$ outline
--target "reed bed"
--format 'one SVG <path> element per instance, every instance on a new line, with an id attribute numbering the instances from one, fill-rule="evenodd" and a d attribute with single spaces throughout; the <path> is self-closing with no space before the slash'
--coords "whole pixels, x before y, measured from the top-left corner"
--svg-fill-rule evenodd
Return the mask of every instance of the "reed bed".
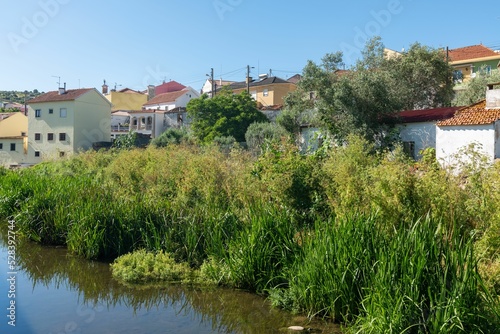
<path id="1" fill-rule="evenodd" d="M 408 160 L 400 150 L 380 152 L 362 139 L 351 138 L 348 145 L 324 150 L 315 155 L 302 155 L 292 146 L 285 143 L 269 146 L 258 158 L 241 149 L 224 151 L 215 146 L 169 145 L 165 148 L 82 153 L 64 161 L 42 163 L 32 168 L 19 171 L 0 170 L 0 216 L 15 219 L 20 233 L 43 244 L 64 245 L 70 252 L 86 258 L 112 260 L 135 251 L 146 259 L 153 254 L 166 254 L 170 260 L 185 264 L 206 282 L 241 288 L 268 295 L 275 305 L 297 312 L 326 317 L 348 325 L 347 331 L 377 333 L 451 333 L 494 332 L 493 328 L 500 325 L 497 298 L 500 289 L 499 240 L 500 168 L 495 166 L 456 175 L 442 169 L 428 155 L 420 164 Z"/>

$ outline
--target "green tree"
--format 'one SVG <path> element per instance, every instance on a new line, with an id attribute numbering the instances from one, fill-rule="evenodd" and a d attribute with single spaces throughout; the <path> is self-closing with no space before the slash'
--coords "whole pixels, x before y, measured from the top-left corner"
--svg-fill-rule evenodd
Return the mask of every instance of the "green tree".
<path id="1" fill-rule="evenodd" d="M 287 130 L 280 125 L 275 123 L 252 123 L 248 128 L 245 136 L 247 145 L 249 149 L 255 149 L 262 146 L 265 142 L 279 142 L 283 138 L 289 137 Z"/>
<path id="2" fill-rule="evenodd" d="M 171 144 L 180 144 L 181 142 L 189 140 L 189 134 L 185 126 L 180 128 L 169 128 L 159 136 L 155 138 L 151 141 L 151 145 L 152 145 L 158 148 L 161 147 L 165 147 Z"/>
<path id="3" fill-rule="evenodd" d="M 268 122 L 267 117 L 256 108 L 256 103 L 246 91 L 239 94 L 234 94 L 228 90 L 223 90 L 214 97 L 210 98 L 205 94 L 199 98 L 190 100 L 187 106 L 188 115 L 192 120 L 191 126 L 193 133 L 201 142 L 206 143 L 212 142 L 217 137 L 234 137 L 237 142 L 241 142 L 245 141 L 245 134 L 249 125 L 255 122 Z"/>
<path id="4" fill-rule="evenodd" d="M 390 75 L 390 81 L 393 98 L 397 100 L 403 110 L 409 110 L 441 107 L 446 106 L 450 106 L 454 95 L 452 78 L 453 74 L 453 68 L 446 61 L 445 52 L 441 49 L 436 49 L 416 43 L 410 46 L 409 50 L 398 57 L 394 57 L 384 60 L 382 69 Z"/>
<path id="5" fill-rule="evenodd" d="M 481 69 L 476 76 L 468 81 L 465 85 L 464 89 L 457 92 L 452 102 L 453 106 L 467 106 L 478 102 L 486 98 L 486 88 L 487 84 L 491 84 L 500 82 L 500 71 L 496 70 L 489 74 L 486 73 L 485 69 Z"/>
<path id="6" fill-rule="evenodd" d="M 371 141 L 381 138 L 380 134 L 387 131 L 387 117 L 401 110 L 445 106 L 450 105 L 453 94 L 451 79 L 452 69 L 446 62 L 441 50 L 429 48 L 416 43 L 407 52 L 395 57 L 385 57 L 384 46 L 379 36 L 367 41 L 361 59 L 347 71 L 339 71 L 343 65 L 341 52 L 327 54 L 319 65 L 309 60 L 303 71 L 303 79 L 299 82 L 297 92 L 285 99 L 285 117 L 280 120 L 287 129 L 296 129 L 300 111 L 313 110 L 317 113 L 321 126 L 327 129 L 337 141 L 344 141 L 349 134 L 360 135 Z"/>

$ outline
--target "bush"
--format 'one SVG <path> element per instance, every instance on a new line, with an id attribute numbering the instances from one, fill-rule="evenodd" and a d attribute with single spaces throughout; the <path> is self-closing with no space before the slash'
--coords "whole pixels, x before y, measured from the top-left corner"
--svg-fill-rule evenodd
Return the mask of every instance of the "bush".
<path id="1" fill-rule="evenodd" d="M 190 137 L 188 131 L 184 126 L 180 128 L 169 128 L 159 136 L 155 138 L 151 141 L 151 145 L 157 148 L 161 147 L 165 147 L 172 144 L 179 144 L 185 141 L 188 141 Z"/>
<path id="2" fill-rule="evenodd" d="M 176 263 L 174 259 L 167 253 L 160 251 L 156 253 L 148 252 L 144 250 L 139 250 L 132 253 L 123 255 L 119 257 L 111 264 L 112 276 L 127 283 L 136 283 L 167 282 L 177 282 L 184 281 L 189 282 L 195 280 L 195 272 L 185 263 Z"/>
<path id="3" fill-rule="evenodd" d="M 248 128 L 245 137 L 247 145 L 250 150 L 255 150 L 261 148 L 264 144 L 279 143 L 284 138 L 288 138 L 289 135 L 285 128 L 275 123 L 252 123 Z"/>

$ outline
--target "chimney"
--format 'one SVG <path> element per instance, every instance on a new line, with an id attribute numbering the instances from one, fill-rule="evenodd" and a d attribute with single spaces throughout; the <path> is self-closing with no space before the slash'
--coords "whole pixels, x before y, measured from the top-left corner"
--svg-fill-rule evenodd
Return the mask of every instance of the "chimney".
<path id="1" fill-rule="evenodd" d="M 489 84 L 487 85 L 486 96 L 486 109 L 500 109 L 500 89 L 494 89 L 494 86 L 500 85 L 500 83 L 495 83 L 493 84 Z"/>
<path id="2" fill-rule="evenodd" d="M 157 88 L 153 85 L 148 85 L 148 101 L 154 98 L 155 96 L 155 88 Z"/>
<path id="3" fill-rule="evenodd" d="M 62 95 L 66 93 L 66 83 L 64 83 L 64 87 L 63 88 L 59 87 L 59 95 Z"/>
<path id="4" fill-rule="evenodd" d="M 102 86 L 102 94 L 104 95 L 108 94 L 108 85 L 106 84 L 106 80 L 104 80 L 104 84 Z"/>

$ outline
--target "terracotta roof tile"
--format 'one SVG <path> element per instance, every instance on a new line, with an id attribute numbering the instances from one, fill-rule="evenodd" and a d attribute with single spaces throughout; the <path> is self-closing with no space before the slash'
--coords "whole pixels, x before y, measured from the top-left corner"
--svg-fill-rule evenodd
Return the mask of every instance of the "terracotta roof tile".
<path id="1" fill-rule="evenodd" d="M 168 81 L 170 82 L 165 82 L 160 85 L 155 87 L 155 94 L 158 95 L 166 93 L 180 91 L 186 88 L 187 87 L 175 81 Z"/>
<path id="2" fill-rule="evenodd" d="M 434 121 L 439 121 L 447 119 L 452 117 L 456 114 L 454 113 L 462 107 L 443 107 L 445 108 L 440 108 L 420 110 L 409 110 L 398 113 L 398 115 L 403 123 L 412 123 Z"/>
<path id="3" fill-rule="evenodd" d="M 46 102 L 69 101 L 75 100 L 88 92 L 93 90 L 93 88 L 85 88 L 81 89 L 68 90 L 63 94 L 59 94 L 59 91 L 54 91 L 48 92 L 28 101 L 27 100 L 27 104 L 42 103 Z"/>
<path id="4" fill-rule="evenodd" d="M 161 94 L 156 96 L 144 104 L 142 105 L 144 106 L 155 105 L 164 103 L 168 103 L 176 101 L 179 97 L 188 92 L 187 90 L 183 90 L 179 91 L 171 92 Z"/>
<path id="5" fill-rule="evenodd" d="M 500 109 L 486 109 L 486 101 L 484 100 L 477 103 L 467 107 L 458 110 L 454 117 L 441 121 L 436 124 L 439 126 L 449 126 L 472 125 L 480 125 L 491 124 L 500 119 Z"/>
<path id="6" fill-rule="evenodd" d="M 488 48 L 482 45 L 475 45 L 454 49 L 449 50 L 448 56 L 450 61 L 454 62 L 467 60 L 487 57 L 498 56 L 500 59 L 500 54 L 499 54 Z"/>

